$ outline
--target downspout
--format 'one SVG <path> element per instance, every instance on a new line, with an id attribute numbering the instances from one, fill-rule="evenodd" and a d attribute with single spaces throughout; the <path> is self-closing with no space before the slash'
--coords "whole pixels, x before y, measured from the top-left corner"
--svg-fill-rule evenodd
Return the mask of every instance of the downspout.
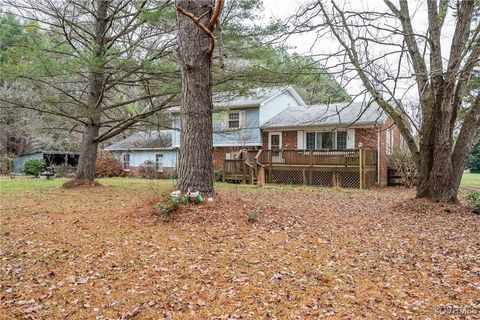
<path id="1" fill-rule="evenodd" d="M 381 180 L 380 182 L 381 176 L 381 147 L 380 128 L 378 128 L 377 131 L 377 181 L 380 186 L 381 182 Z"/>

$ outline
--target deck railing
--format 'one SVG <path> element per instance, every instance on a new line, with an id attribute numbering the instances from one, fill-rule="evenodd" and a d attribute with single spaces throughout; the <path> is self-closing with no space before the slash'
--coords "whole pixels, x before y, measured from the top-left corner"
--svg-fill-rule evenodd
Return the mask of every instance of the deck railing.
<path id="1" fill-rule="evenodd" d="M 361 188 L 367 187 L 373 185 L 376 181 L 377 150 L 363 149 L 339 150 L 297 150 L 281 149 L 277 150 L 269 149 L 263 149 L 256 151 L 243 151 L 239 153 L 239 159 L 229 160 L 225 160 L 224 168 L 225 176 L 234 180 L 240 180 L 253 182 L 259 171 L 259 167 L 264 167 L 267 171 L 268 176 L 267 181 L 272 182 L 282 180 L 278 177 L 283 175 L 286 180 L 302 180 L 304 184 L 315 179 L 315 175 L 319 176 L 318 180 L 322 180 L 321 174 L 328 177 L 324 180 L 341 181 L 343 173 L 345 177 L 342 180 L 350 180 L 349 185 L 353 186 L 357 185 Z M 315 172 L 312 178 L 307 179 L 306 171 L 312 176 L 311 172 Z M 291 178 L 296 175 L 300 176 L 296 178 Z M 288 175 L 285 171 L 289 171 Z"/>
<path id="2" fill-rule="evenodd" d="M 271 166 L 346 166 L 359 166 L 360 152 L 362 150 L 365 158 L 365 165 L 376 165 L 376 150 L 364 149 L 339 150 L 280 150 L 262 149 L 258 158 L 258 162 L 264 165 Z"/>

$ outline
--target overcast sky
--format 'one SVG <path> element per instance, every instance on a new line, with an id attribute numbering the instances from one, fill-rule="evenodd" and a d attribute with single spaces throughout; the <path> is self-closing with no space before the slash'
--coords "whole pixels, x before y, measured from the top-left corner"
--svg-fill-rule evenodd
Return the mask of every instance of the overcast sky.
<path id="1" fill-rule="evenodd" d="M 324 38 L 313 46 L 315 39 L 315 34 L 305 34 L 305 35 L 288 38 L 287 45 L 293 48 L 290 50 L 305 55 L 312 54 L 327 53 L 338 48 L 338 44 L 334 39 Z M 308 0 L 263 0 L 264 4 L 264 19 L 267 20 L 271 18 L 284 19 L 295 13 L 302 6 L 312 1 Z M 418 0 L 414 1 L 409 1 L 411 15 L 413 16 L 413 24 L 416 32 L 420 33 L 424 33 L 427 27 L 427 14 L 425 6 L 426 0 Z M 383 0 L 335 0 L 342 6 L 345 2 L 349 6 L 363 10 L 370 9 L 377 11 L 387 11 L 387 8 Z M 450 13 L 442 30 L 442 54 L 445 58 L 445 62 L 449 54 L 449 48 L 452 38 L 455 22 Z M 361 88 L 361 83 L 356 81 L 346 88 L 352 95 Z M 416 89 L 409 91 L 408 98 L 416 98 Z M 398 0 L 392 1 L 398 5 Z"/>

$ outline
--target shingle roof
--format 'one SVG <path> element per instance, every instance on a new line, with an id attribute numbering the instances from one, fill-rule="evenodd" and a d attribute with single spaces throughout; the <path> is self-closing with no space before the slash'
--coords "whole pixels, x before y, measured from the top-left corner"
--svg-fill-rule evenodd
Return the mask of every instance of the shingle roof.
<path id="1" fill-rule="evenodd" d="M 213 101 L 214 107 L 217 108 L 244 106 L 257 106 L 264 101 L 285 91 L 290 87 L 287 86 L 278 86 L 280 87 L 258 88 L 250 90 L 248 94 L 241 96 L 235 95 L 231 93 L 226 92 L 214 94 Z"/>
<path id="2" fill-rule="evenodd" d="M 104 149 L 108 151 L 118 150 L 141 149 L 167 149 L 172 148 L 172 130 L 162 130 L 160 131 L 138 132 L 120 141 L 116 142 Z"/>
<path id="3" fill-rule="evenodd" d="M 215 110 L 219 110 L 233 108 L 246 107 L 250 107 L 257 106 L 263 102 L 279 94 L 288 90 L 291 86 L 276 86 L 278 87 L 257 88 L 249 90 L 247 94 L 243 95 L 239 95 L 233 92 L 227 92 L 215 93 L 213 96 L 213 104 Z M 180 107 L 176 106 L 169 109 L 172 113 L 176 113 L 180 111 Z"/>
<path id="4" fill-rule="evenodd" d="M 350 102 L 348 103 L 340 103 L 327 105 L 321 104 L 303 107 L 290 107 L 280 113 L 265 123 L 262 128 L 298 127 L 323 126 L 345 125 L 356 124 L 371 124 L 377 122 L 383 122 L 386 118 L 385 112 L 375 103 L 368 104 L 361 102 Z"/>

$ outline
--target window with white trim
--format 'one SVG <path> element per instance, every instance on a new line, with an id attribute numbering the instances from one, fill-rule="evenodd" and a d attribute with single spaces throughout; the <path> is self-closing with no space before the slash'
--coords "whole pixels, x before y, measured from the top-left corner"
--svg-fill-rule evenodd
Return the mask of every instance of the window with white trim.
<path id="1" fill-rule="evenodd" d="M 130 168 L 130 154 L 128 153 L 124 153 L 123 156 L 123 170 L 128 171 Z"/>
<path id="2" fill-rule="evenodd" d="M 240 112 L 229 112 L 228 115 L 228 127 L 229 129 L 240 128 Z"/>
<path id="3" fill-rule="evenodd" d="M 155 163 L 156 171 L 159 172 L 163 172 L 163 154 L 156 154 L 155 157 Z"/>

